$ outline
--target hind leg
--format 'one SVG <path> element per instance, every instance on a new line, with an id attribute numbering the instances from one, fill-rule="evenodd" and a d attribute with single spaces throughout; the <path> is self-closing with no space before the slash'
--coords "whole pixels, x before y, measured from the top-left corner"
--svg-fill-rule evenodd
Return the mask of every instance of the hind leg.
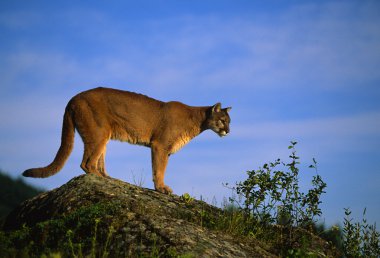
<path id="1" fill-rule="evenodd" d="M 99 159 L 98 160 L 98 169 L 101 175 L 105 177 L 109 177 L 109 176 L 105 169 L 105 158 L 106 148 L 104 148 L 104 150 Z"/>
<path id="2" fill-rule="evenodd" d="M 104 157 L 103 152 L 105 152 L 105 148 L 106 146 L 107 140 L 103 140 L 96 143 L 85 143 L 84 146 L 84 152 L 83 159 L 81 164 L 81 168 L 87 173 L 91 173 L 95 174 L 99 176 L 105 176 L 104 163 Z"/>
<path id="3" fill-rule="evenodd" d="M 92 173 L 101 176 L 107 176 L 104 166 L 104 160 L 106 148 L 106 145 L 110 137 L 111 128 L 107 121 L 105 114 L 101 112 L 87 101 L 76 103 L 75 118 L 76 116 L 75 124 L 76 128 L 80 135 L 84 144 L 84 152 L 81 167 L 86 173 Z"/>

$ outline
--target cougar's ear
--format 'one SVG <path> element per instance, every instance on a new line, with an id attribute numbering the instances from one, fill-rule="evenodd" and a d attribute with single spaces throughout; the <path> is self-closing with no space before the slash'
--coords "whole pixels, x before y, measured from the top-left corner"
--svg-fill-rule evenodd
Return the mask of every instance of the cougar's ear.
<path id="1" fill-rule="evenodd" d="M 232 108 L 233 107 L 229 107 L 225 108 L 226 112 L 229 112 Z"/>
<path id="2" fill-rule="evenodd" d="M 219 103 L 215 104 L 212 108 L 212 112 L 214 113 L 215 112 L 220 112 L 221 110 L 221 103 Z"/>

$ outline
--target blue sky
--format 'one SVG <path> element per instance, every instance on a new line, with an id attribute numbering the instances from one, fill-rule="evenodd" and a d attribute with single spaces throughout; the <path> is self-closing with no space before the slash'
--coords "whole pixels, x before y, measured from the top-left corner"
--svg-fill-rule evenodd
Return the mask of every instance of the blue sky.
<path id="1" fill-rule="evenodd" d="M 373 1 L 62 1 L 0 1 L 0 111 L 0 168 L 16 177 L 28 168 L 46 165 L 52 161 L 60 143 L 62 117 L 66 103 L 78 92 L 98 86 L 104 86 L 138 92 L 164 101 L 177 100 L 190 105 L 212 105 L 220 101 L 225 106 L 232 106 L 231 135 L 222 139 L 211 132 L 204 132 L 170 158 L 165 181 L 178 194 L 189 193 L 197 197 L 202 196 L 211 202 L 214 197 L 220 202 L 232 193 L 221 184 L 245 180 L 245 173 L 277 158 L 287 159 L 289 142 L 297 139 L 302 171 L 301 184 L 307 187 L 313 172 L 307 168 L 314 156 L 318 163 L 318 172 L 328 184 L 327 191 L 322 200 L 323 218 L 329 225 L 343 220 L 343 207 L 350 207 L 358 220 L 366 206 L 368 221 L 380 223 L 380 171 L 378 163 L 380 159 L 380 2 Z M 110 142 L 107 149 L 106 166 L 111 176 L 130 182 L 143 181 L 146 187 L 153 187 L 151 180 L 150 149 L 117 142 Z M 63 170 L 55 176 L 45 179 L 27 179 L 30 183 L 49 189 L 62 185 L 73 177 L 83 173 L 79 166 L 83 149 L 80 137 L 76 135 L 75 148 Z"/>

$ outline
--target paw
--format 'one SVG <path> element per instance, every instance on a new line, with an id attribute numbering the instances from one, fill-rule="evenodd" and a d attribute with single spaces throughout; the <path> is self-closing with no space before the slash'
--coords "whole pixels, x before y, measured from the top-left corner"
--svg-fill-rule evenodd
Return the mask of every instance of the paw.
<path id="1" fill-rule="evenodd" d="M 155 190 L 164 194 L 171 194 L 173 192 L 171 188 L 169 186 L 165 185 L 157 187 L 154 187 L 157 189 Z"/>

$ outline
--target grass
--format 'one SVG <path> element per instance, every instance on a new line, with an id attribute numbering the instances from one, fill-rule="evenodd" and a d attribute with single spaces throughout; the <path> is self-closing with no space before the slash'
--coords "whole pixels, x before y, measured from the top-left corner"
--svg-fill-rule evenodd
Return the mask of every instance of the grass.
<path id="1" fill-rule="evenodd" d="M 7 232 L 0 231 L 0 252 L 5 257 L 14 257 L 23 254 L 28 254 L 28 256 L 38 256 L 52 254 L 61 255 L 67 257 L 81 257 L 90 255 L 90 257 L 107 257 L 106 251 L 99 255 L 96 250 L 106 250 L 112 231 L 112 227 L 108 227 L 108 232 L 98 232 L 99 225 L 103 224 L 103 227 L 107 222 L 100 220 L 111 216 L 116 210 L 116 203 L 99 203 L 88 207 L 82 208 L 66 216 L 39 223 L 32 227 L 25 226 L 21 229 L 13 231 Z M 103 249 L 99 247 L 102 243 L 106 243 Z"/>

